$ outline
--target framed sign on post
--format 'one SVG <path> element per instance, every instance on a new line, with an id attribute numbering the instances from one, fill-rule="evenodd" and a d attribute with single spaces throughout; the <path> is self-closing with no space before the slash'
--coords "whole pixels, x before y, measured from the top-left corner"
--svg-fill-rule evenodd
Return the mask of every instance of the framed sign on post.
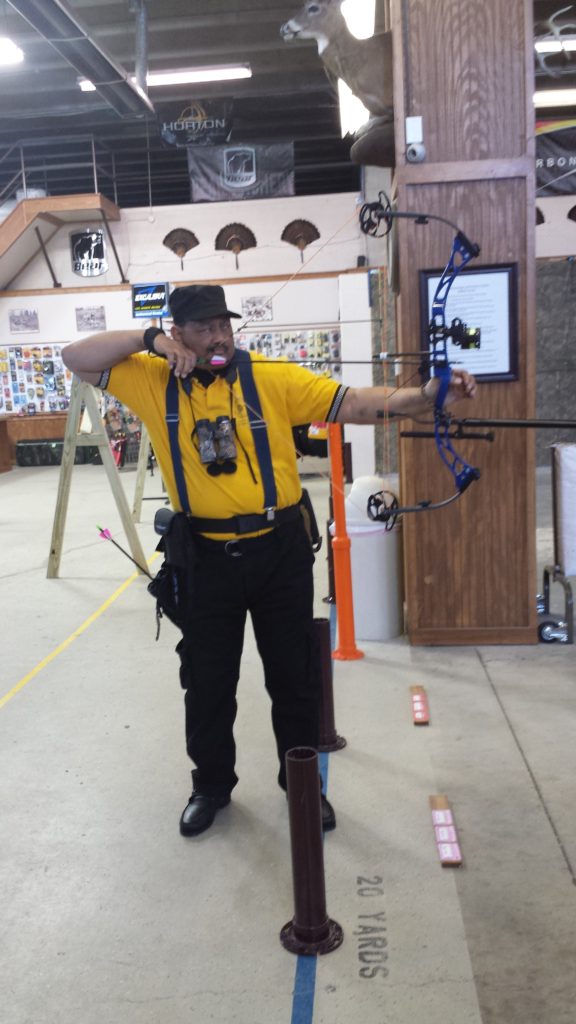
<path id="1" fill-rule="evenodd" d="M 446 325 L 465 310 L 467 327 L 480 329 L 480 348 L 460 349 L 448 341 L 448 356 L 451 363 L 467 370 L 480 381 L 510 381 L 518 379 L 517 264 L 503 264 L 463 269 L 455 280 L 450 290 L 446 307 Z M 433 297 L 443 271 L 420 270 L 421 348 L 428 350 L 428 327 Z"/>

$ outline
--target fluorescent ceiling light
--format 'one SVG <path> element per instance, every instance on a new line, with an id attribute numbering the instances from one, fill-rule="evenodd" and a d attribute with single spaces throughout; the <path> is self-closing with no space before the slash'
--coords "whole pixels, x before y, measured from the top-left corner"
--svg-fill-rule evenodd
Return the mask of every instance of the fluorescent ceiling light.
<path id="1" fill-rule="evenodd" d="M 358 39 L 365 39 L 374 36 L 375 20 L 375 0 L 343 0 L 341 6 L 341 10 L 347 24 L 349 31 Z"/>
<path id="2" fill-rule="evenodd" d="M 542 54 L 548 53 L 550 54 L 559 53 L 563 51 L 576 51 L 576 37 L 564 37 L 561 39 L 555 39 L 541 40 L 535 43 L 535 51 Z"/>
<path id="3" fill-rule="evenodd" d="M 549 107 L 572 106 L 576 106 L 576 89 L 554 89 L 537 91 L 534 95 L 534 106 L 538 108 Z"/>
<path id="4" fill-rule="evenodd" d="M 0 66 L 8 66 L 21 63 L 24 59 L 23 51 L 10 39 L 6 37 L 0 37 Z"/>
<path id="5" fill-rule="evenodd" d="M 341 132 L 342 138 L 349 134 L 353 134 L 364 124 L 368 121 L 370 114 L 368 110 L 363 104 L 359 98 L 354 95 L 348 86 L 342 79 L 338 79 L 338 89 L 340 112 Z"/>
<path id="6" fill-rule="evenodd" d="M 206 67 L 195 69 L 178 70 L 167 72 L 152 72 L 147 75 L 147 84 L 152 87 L 157 86 L 222 81 L 250 78 L 252 74 L 249 65 L 234 66 Z"/>
<path id="7" fill-rule="evenodd" d="M 252 72 L 249 65 L 235 65 L 231 66 L 223 66 L 205 67 L 194 69 L 184 69 L 171 71 L 149 72 L 146 79 L 148 87 L 159 87 L 171 85 L 180 85 L 242 79 L 252 77 Z M 85 79 L 80 79 L 78 84 L 82 91 L 95 91 L 95 86 L 89 81 Z M 135 84 L 137 79 L 132 75 L 131 80 Z"/>

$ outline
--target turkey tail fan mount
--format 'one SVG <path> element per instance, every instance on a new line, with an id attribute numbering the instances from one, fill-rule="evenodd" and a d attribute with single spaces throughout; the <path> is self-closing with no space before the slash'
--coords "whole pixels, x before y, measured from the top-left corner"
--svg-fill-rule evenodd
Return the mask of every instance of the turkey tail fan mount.
<path id="1" fill-rule="evenodd" d="M 282 240 L 290 243 L 299 249 L 302 263 L 304 262 L 303 252 L 307 245 L 320 238 L 320 234 L 315 225 L 306 220 L 300 219 L 296 219 L 289 223 L 284 229 L 281 236 Z"/>
<path id="2" fill-rule="evenodd" d="M 182 228 L 178 228 L 170 231 L 163 240 L 163 244 L 173 252 L 180 258 L 181 267 L 183 270 L 183 258 L 187 252 L 199 244 L 198 240 L 193 232 Z"/>
<path id="3" fill-rule="evenodd" d="M 216 236 L 215 245 L 215 250 L 228 250 L 235 254 L 236 269 L 239 269 L 238 256 L 241 251 L 251 248 L 256 247 L 257 243 L 253 232 L 246 226 L 240 223 L 231 223 L 220 230 Z"/>

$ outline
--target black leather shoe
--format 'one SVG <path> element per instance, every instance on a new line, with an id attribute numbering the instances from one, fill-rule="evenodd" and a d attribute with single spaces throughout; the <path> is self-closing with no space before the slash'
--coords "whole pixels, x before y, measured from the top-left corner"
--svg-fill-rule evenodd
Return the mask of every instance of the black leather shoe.
<path id="1" fill-rule="evenodd" d="M 230 803 L 230 796 L 226 795 L 218 797 L 210 796 L 200 792 L 193 793 L 180 819 L 180 834 L 187 837 L 197 835 L 206 830 L 211 826 L 218 810 Z"/>
<path id="2" fill-rule="evenodd" d="M 332 806 L 324 794 L 321 794 L 322 828 L 324 832 L 332 830 L 336 828 L 336 818 L 334 810 Z"/>

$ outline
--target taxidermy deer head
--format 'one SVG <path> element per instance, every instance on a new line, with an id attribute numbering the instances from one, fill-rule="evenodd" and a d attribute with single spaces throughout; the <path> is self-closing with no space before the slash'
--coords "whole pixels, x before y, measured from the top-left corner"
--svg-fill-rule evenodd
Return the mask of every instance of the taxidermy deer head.
<path id="1" fill-rule="evenodd" d="M 392 56 L 391 33 L 379 33 L 368 39 L 357 40 L 349 30 L 341 10 L 341 0 L 309 0 L 280 28 L 280 34 L 286 42 L 299 38 L 316 40 L 319 54 L 329 74 L 334 77 L 342 79 L 362 102 L 373 116 L 392 118 L 393 99 L 392 88 Z"/>

